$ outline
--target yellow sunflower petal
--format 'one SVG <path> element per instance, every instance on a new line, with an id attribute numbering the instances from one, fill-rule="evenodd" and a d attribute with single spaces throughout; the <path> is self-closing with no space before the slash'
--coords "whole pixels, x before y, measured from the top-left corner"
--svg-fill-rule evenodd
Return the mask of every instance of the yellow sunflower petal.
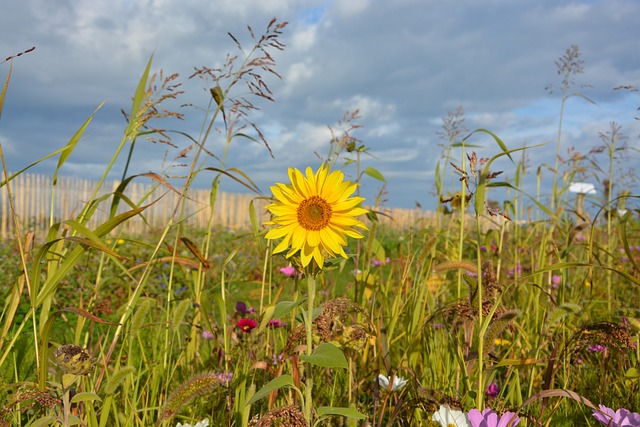
<path id="1" fill-rule="evenodd" d="M 347 237 L 360 238 L 364 236 L 353 228 L 368 229 L 357 217 L 369 211 L 358 206 L 365 200 L 359 196 L 349 197 L 357 190 L 357 185 L 349 181 L 344 181 L 344 174 L 340 171 L 330 171 L 328 166 L 323 165 L 315 172 L 308 166 L 303 174 L 299 169 L 289 168 L 288 173 L 291 184 L 278 183 L 271 188 L 275 201 L 265 208 L 272 214 L 272 218 L 263 224 L 272 228 L 266 233 L 266 239 L 282 239 L 273 252 L 278 253 L 288 250 L 285 257 L 299 256 L 303 267 L 313 262 L 322 268 L 326 255 L 347 257 L 344 248 L 347 244 Z"/>

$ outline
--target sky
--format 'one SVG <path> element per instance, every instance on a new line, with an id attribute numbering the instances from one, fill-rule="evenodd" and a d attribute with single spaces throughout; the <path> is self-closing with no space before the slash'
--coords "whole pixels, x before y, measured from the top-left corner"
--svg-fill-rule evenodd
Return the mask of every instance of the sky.
<path id="1" fill-rule="evenodd" d="M 328 154 L 331 129 L 339 136 L 344 113 L 359 110 L 358 128 L 350 134 L 368 149 L 361 158 L 362 168 L 375 168 L 385 177 L 386 184 L 366 175 L 362 179 L 361 193 L 372 202 L 379 193 L 387 207 L 435 209 L 437 201 L 434 191 L 436 164 L 444 165 L 443 117 L 463 107 L 465 134 L 480 128 L 491 130 L 509 148 L 546 144 L 527 151 L 523 190 L 536 195 L 536 170 L 542 165 L 542 194 L 550 187 L 551 172 L 543 166 L 554 164 L 562 93 L 556 62 L 573 45 L 578 45 L 585 72 L 576 75 L 570 93 L 579 93 L 566 101 L 560 152 L 565 159 L 572 148 L 583 155 L 604 142 L 601 138 L 615 121 L 627 146 L 615 168 L 618 190 L 630 184 L 631 170 L 639 163 L 640 133 L 640 92 L 615 88 L 621 86 L 640 87 L 640 56 L 638 52 L 640 4 L 637 0 L 393 0 L 56 0 L 8 1 L 0 15 L 0 57 L 10 57 L 34 46 L 35 50 L 0 65 L 0 79 L 5 80 L 11 64 L 12 74 L 0 123 L 0 141 L 8 170 L 17 171 L 66 144 L 83 122 L 104 102 L 59 174 L 98 179 L 121 141 L 126 125 L 121 110 L 128 111 L 140 76 L 152 54 L 152 72 L 176 73 L 185 93 L 166 106 L 185 115 L 183 120 L 161 119 L 151 125 L 176 130 L 199 139 L 213 82 L 191 77 L 195 67 L 223 67 L 227 54 L 245 56 L 253 45 L 247 26 L 260 38 L 272 18 L 288 22 L 278 40 L 287 46 L 282 50 L 269 50 L 280 78 L 265 72 L 262 78 L 272 92 L 274 102 L 252 96 L 243 84 L 235 87 L 229 96 L 245 96 L 256 107 L 247 118 L 262 131 L 272 153 L 263 144 L 240 137 L 230 143 L 225 168 L 240 168 L 267 195 L 273 182 L 287 182 L 287 167 L 316 168 Z M 165 165 L 192 142 L 180 134 L 172 134 L 175 147 L 143 140 L 137 141 L 129 173 L 157 172 L 180 176 L 186 169 Z M 468 141 L 482 158 L 500 153 L 500 148 L 487 134 L 474 134 Z M 206 148 L 220 158 L 226 149 L 219 121 Z M 513 180 L 516 164 L 500 159 L 494 167 L 505 172 L 499 178 Z M 50 176 L 57 164 L 57 157 L 30 169 Z M 447 172 L 444 189 L 453 193 L 461 186 L 453 173 Z M 195 182 L 194 186 L 207 189 L 214 175 L 204 171 Z M 115 164 L 110 178 L 120 178 L 127 158 L 124 154 Z M 607 157 L 597 157 L 600 181 L 609 169 Z M 245 189 L 226 178 L 222 189 L 241 192 Z M 348 178 L 355 181 L 357 172 L 353 163 L 344 169 Z M 220 162 L 210 156 L 205 166 L 220 167 Z M 242 46 L 241 52 L 227 33 L 231 33 Z M 598 184 L 596 177 L 584 176 L 584 180 Z M 509 195 L 490 193 L 498 200 Z"/>

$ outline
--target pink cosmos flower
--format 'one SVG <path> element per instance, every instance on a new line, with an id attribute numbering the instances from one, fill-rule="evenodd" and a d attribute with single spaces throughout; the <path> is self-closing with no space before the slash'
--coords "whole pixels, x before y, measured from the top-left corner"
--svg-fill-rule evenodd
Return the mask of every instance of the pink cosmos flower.
<path id="1" fill-rule="evenodd" d="M 247 318 L 241 318 L 236 324 L 244 333 L 248 333 L 258 326 L 258 324 L 255 320 Z"/>
<path id="2" fill-rule="evenodd" d="M 280 272 L 289 277 L 294 277 L 296 273 L 296 271 L 294 267 L 290 266 L 288 266 L 280 268 Z"/>
<path id="3" fill-rule="evenodd" d="M 521 419 L 513 412 L 507 412 L 500 417 L 491 409 L 487 408 L 481 412 L 477 409 L 473 409 L 468 412 L 468 417 L 469 421 L 473 427 L 505 427 L 510 425 L 512 427 L 517 425 Z M 509 424 L 512 420 L 513 418 L 513 423 Z"/>
<path id="4" fill-rule="evenodd" d="M 621 408 L 614 412 L 614 410 L 603 405 L 599 405 L 599 411 L 594 409 L 593 415 L 601 424 L 612 427 L 636 427 L 640 426 L 640 414 L 631 412 L 625 408 Z"/>

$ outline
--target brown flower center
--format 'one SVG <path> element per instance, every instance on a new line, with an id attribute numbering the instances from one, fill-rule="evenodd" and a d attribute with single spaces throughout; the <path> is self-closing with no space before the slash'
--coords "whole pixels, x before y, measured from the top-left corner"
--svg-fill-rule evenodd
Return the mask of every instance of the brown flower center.
<path id="1" fill-rule="evenodd" d="M 297 214 L 298 223 L 304 228 L 308 230 L 317 231 L 323 229 L 328 226 L 331 218 L 332 212 L 331 206 L 322 198 L 318 196 L 313 196 L 302 201 L 298 207 Z"/>

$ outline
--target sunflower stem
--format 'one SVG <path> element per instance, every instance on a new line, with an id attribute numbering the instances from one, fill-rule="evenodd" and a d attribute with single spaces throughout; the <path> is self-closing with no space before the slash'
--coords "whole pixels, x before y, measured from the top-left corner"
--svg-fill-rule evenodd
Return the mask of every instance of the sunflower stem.
<path id="1" fill-rule="evenodd" d="M 306 355 L 311 357 L 312 351 L 313 339 L 312 334 L 313 314 L 315 295 L 315 278 L 313 273 L 307 275 L 308 297 L 308 301 L 307 312 L 305 317 L 306 335 Z M 305 369 L 306 380 L 305 385 L 305 394 L 304 415 L 310 426 L 312 423 L 312 413 L 313 409 L 312 396 L 313 380 L 312 367 L 310 363 L 307 363 Z"/>

